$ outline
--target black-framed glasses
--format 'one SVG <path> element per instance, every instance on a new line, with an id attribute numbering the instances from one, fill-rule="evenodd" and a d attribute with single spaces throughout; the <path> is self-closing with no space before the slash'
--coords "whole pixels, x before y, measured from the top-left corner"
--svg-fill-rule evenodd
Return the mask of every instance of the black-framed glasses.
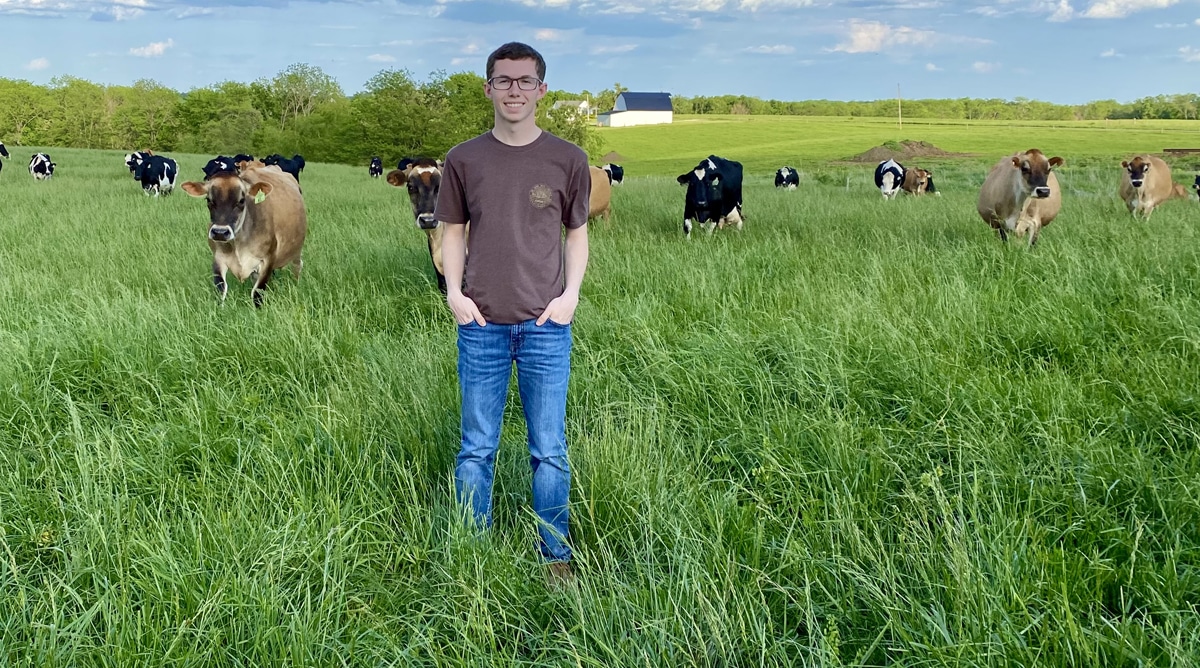
<path id="1" fill-rule="evenodd" d="M 494 89 L 501 90 L 509 90 L 515 80 L 520 90 L 531 91 L 535 90 L 544 82 L 534 77 L 523 77 L 516 79 L 503 76 L 497 76 L 487 81 Z"/>

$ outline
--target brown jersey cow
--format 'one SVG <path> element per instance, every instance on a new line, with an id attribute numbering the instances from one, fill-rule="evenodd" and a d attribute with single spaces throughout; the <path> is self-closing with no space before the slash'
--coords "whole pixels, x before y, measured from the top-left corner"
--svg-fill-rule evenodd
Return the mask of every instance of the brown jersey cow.
<path id="1" fill-rule="evenodd" d="M 1051 171 L 1065 163 L 1061 157 L 1048 158 L 1039 150 L 1035 148 L 1022 153 L 1016 153 L 1000 160 L 989 172 L 981 188 L 977 210 L 982 219 L 999 232 L 1000 240 L 1007 241 L 1007 232 L 1014 232 L 1019 236 L 1029 233 L 1029 247 L 1036 243 L 1041 229 L 1049 224 L 1058 214 L 1061 208 L 1061 192 L 1056 175 Z"/>
<path id="2" fill-rule="evenodd" d="M 1127 161 L 1122 161 L 1123 173 L 1118 193 L 1131 214 L 1148 220 L 1156 207 L 1169 199 L 1188 197 L 1185 187 L 1172 182 L 1171 167 L 1158 157 L 1146 154 L 1136 156 Z"/>
<path id="3" fill-rule="evenodd" d="M 603 216 L 606 223 L 610 222 L 611 216 L 611 198 L 612 188 L 609 173 L 600 167 L 590 166 L 589 171 L 591 184 L 588 219 Z"/>
<path id="4" fill-rule="evenodd" d="M 229 270 L 241 281 L 256 274 L 252 295 L 255 307 L 261 307 L 265 288 L 274 270 L 291 265 L 294 276 L 298 280 L 303 266 L 302 251 L 307 229 L 305 205 L 296 180 L 276 167 L 243 168 L 238 174 L 228 171 L 218 172 L 203 182 L 186 182 L 181 187 L 192 197 L 207 197 L 210 220 L 208 236 L 213 255 L 212 273 L 214 283 L 223 302 L 228 289 L 225 277 Z"/>
<path id="5" fill-rule="evenodd" d="M 447 289 L 443 266 L 442 245 L 444 230 L 444 225 L 435 219 L 434 214 L 441 186 L 443 162 L 427 158 L 421 158 L 410 162 L 403 170 L 399 169 L 390 171 L 386 176 L 387 183 L 397 187 L 406 187 L 409 195 L 416 226 L 427 234 L 427 244 L 434 269 L 439 290 L 445 294 Z"/>

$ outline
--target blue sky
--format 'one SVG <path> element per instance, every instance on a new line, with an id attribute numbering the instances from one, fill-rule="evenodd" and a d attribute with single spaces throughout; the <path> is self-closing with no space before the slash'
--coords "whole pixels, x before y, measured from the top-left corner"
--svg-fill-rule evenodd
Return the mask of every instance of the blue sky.
<path id="1" fill-rule="evenodd" d="M 552 88 L 599 91 L 617 84 L 636 91 L 667 91 L 681 96 L 739 94 L 786 100 L 819 99 L 863 100 L 894 97 L 898 84 L 904 98 L 1028 98 L 1067 103 L 1200 91 L 1200 0 L 430 0 L 422 1 L 278 0 L 0 0 L 0 76 L 43 83 L 65 73 L 105 84 L 125 84 L 148 77 L 180 91 L 228 80 L 247 82 L 275 74 L 296 61 L 319 66 L 352 94 L 382 68 L 406 69 L 422 81 L 434 70 L 483 72 L 487 52 L 507 40 L 527 41 L 549 60 L 547 79 Z"/>

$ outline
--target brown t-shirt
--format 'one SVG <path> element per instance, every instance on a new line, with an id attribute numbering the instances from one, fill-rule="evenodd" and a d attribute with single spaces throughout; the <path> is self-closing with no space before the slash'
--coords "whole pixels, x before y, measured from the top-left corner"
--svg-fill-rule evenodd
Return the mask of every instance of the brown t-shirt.
<path id="1" fill-rule="evenodd" d="M 474 301 L 487 321 L 510 325 L 540 316 L 548 302 L 562 294 L 564 287 L 563 227 L 575 229 L 587 223 L 591 182 L 586 154 L 577 146 L 545 131 L 534 141 L 524 146 L 507 146 L 489 132 L 455 146 L 446 157 L 435 217 L 445 224 L 470 224 L 464 293 Z"/>

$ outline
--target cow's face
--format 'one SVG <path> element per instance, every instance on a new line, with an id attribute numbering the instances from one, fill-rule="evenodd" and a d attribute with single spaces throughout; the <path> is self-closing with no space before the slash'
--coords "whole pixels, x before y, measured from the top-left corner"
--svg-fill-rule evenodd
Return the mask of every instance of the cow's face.
<path id="1" fill-rule="evenodd" d="M 422 159 L 413 164 L 407 171 L 394 170 L 388 173 L 386 178 L 389 184 L 399 187 L 403 186 L 407 188 L 413 210 L 415 223 L 419 229 L 428 231 L 435 229 L 438 225 L 434 215 L 442 176 L 441 169 L 434 160 Z"/>
<path id="2" fill-rule="evenodd" d="M 240 178 L 232 175 L 218 175 L 214 178 L 204 182 L 187 182 L 182 185 L 183 191 L 194 197 L 206 197 L 210 218 L 208 236 L 210 240 L 220 243 L 227 243 L 235 240 L 246 218 L 248 200 L 259 203 L 271 193 L 270 183 L 260 182 L 248 184 Z"/>
<path id="3" fill-rule="evenodd" d="M 702 224 L 708 221 L 718 222 L 720 218 L 722 201 L 721 180 L 717 172 L 716 166 L 710 160 L 704 160 L 693 170 L 677 177 L 677 181 L 682 185 L 687 185 L 687 191 L 686 200 L 693 210 L 697 218 L 696 223 Z"/>
<path id="4" fill-rule="evenodd" d="M 1129 161 L 1122 161 L 1121 165 L 1125 169 L 1130 180 L 1131 185 L 1136 189 L 1142 188 L 1148 176 L 1151 169 L 1151 165 L 1150 161 L 1145 159 L 1141 156 L 1137 156 Z"/>
<path id="5" fill-rule="evenodd" d="M 1052 169 L 1061 166 L 1064 162 L 1060 156 L 1047 159 L 1041 151 L 1035 148 L 1012 158 L 1013 167 L 1020 170 L 1022 189 L 1036 198 L 1045 198 L 1050 196 L 1051 190 L 1048 184 L 1048 178 Z"/>
<path id="6" fill-rule="evenodd" d="M 914 192 L 919 194 L 927 191 L 930 179 L 931 179 L 931 173 L 927 170 L 917 168 L 910 171 L 914 174 L 915 183 L 916 187 Z"/>

